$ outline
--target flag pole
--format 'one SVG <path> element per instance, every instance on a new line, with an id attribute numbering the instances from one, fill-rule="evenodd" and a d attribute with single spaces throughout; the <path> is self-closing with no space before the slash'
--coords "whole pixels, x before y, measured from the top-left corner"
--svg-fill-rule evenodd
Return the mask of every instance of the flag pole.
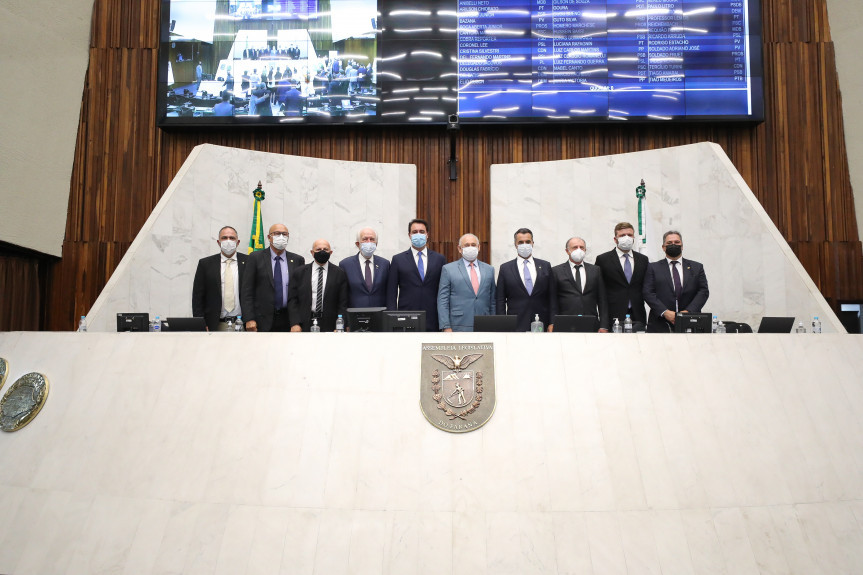
<path id="1" fill-rule="evenodd" d="M 251 235 L 248 250 L 248 254 L 264 249 L 263 240 L 265 236 L 263 228 L 262 217 L 261 203 L 265 198 L 265 193 L 262 188 L 262 183 L 259 181 L 256 188 L 252 193 L 254 199 L 253 208 L 253 216 L 251 230 Z"/>

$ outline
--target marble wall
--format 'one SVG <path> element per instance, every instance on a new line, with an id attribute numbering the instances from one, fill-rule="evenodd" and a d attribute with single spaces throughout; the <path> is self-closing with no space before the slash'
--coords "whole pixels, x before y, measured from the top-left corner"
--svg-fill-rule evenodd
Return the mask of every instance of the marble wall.
<path id="1" fill-rule="evenodd" d="M 570 236 L 581 236 L 587 241 L 589 263 L 598 255 L 613 248 L 614 225 L 622 220 L 638 225 L 636 188 L 643 178 L 647 187 L 648 237 L 644 253 L 653 261 L 661 257 L 662 232 L 675 228 L 683 234 L 685 257 L 704 263 L 711 294 L 704 311 L 714 313 L 722 319 L 745 322 L 757 329 L 762 316 L 793 316 L 809 325 L 813 316 L 821 317 L 824 331 L 845 333 L 844 328 L 750 189 L 719 146 L 711 142 L 619 155 L 549 162 L 496 165 L 491 168 L 491 247 L 495 266 L 516 256 L 513 240 L 515 230 L 525 226 L 535 232 L 535 255 L 556 265 L 568 259 L 563 247 Z"/>
<path id="2" fill-rule="evenodd" d="M 117 312 L 149 312 L 151 316 L 172 317 L 191 317 L 191 290 L 198 259 L 219 252 L 215 240 L 222 225 L 231 225 L 238 230 L 241 251 L 247 249 L 251 231 L 253 202 L 252 192 L 260 180 L 266 196 L 262 206 L 264 229 L 275 223 L 285 223 L 290 231 L 289 250 L 304 255 L 309 262 L 312 243 L 319 238 L 329 239 L 334 250 L 333 258 L 337 261 L 357 251 L 355 244 L 357 231 L 366 226 L 375 227 L 379 236 L 378 254 L 388 258 L 409 246 L 405 225 L 416 214 L 416 167 L 412 165 L 338 161 L 273 154 L 204 144 L 195 148 L 148 219 L 88 314 L 88 328 L 94 331 L 115 331 Z"/>
<path id="3" fill-rule="evenodd" d="M 358 574 L 518 574 L 803 573 L 810 574 L 863 573 L 863 337 L 844 335 L 352 334 L 90 334 L 0 332 L 0 354 L 10 362 L 10 383 L 28 371 L 44 372 L 52 385 L 46 405 L 29 427 L 0 435 L 0 572 L 32 575 L 93 573 Z M 419 409 L 421 343 L 494 342 L 497 408 L 487 425 L 468 434 L 448 434 L 429 425 Z"/>

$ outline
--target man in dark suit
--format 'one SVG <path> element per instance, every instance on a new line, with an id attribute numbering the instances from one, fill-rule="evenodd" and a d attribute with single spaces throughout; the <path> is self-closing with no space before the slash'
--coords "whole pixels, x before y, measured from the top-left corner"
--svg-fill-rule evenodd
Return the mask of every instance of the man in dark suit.
<path id="1" fill-rule="evenodd" d="M 328 241 L 320 239 L 314 242 L 311 252 L 314 262 L 296 269 L 291 278 L 288 302 L 289 314 L 292 323 L 291 332 L 310 331 L 314 318 L 323 333 L 335 331 L 337 318 L 340 314 L 346 321 L 348 302 L 348 277 L 341 268 L 329 262 L 332 250 Z"/>
<path id="2" fill-rule="evenodd" d="M 556 315 L 590 315 L 597 316 L 599 320 L 599 332 L 607 332 L 610 327 L 606 293 L 601 271 L 597 266 L 585 263 L 586 243 L 582 238 L 574 237 L 568 240 L 565 248 L 570 260 L 552 268 L 551 311 L 552 323 Z M 553 331 L 553 325 L 549 325 L 549 331 Z"/>
<path id="3" fill-rule="evenodd" d="M 438 293 L 438 316 L 440 327 L 445 332 L 459 331 L 468 332 L 473 331 L 475 315 L 494 315 L 495 297 L 496 290 L 493 267 L 478 260 L 480 244 L 476 235 L 466 234 L 459 239 L 458 249 L 463 258 L 443 266 Z"/>
<path id="4" fill-rule="evenodd" d="M 547 261 L 532 257 L 533 244 L 533 232 L 525 227 L 515 231 L 514 239 L 518 257 L 501 265 L 498 277 L 496 296 L 496 314 L 501 315 L 514 315 L 518 317 L 517 330 L 523 332 L 530 331 L 530 326 L 537 314 L 544 326 L 548 326 L 550 321 L 551 291 L 551 264 Z"/>
<path id="5" fill-rule="evenodd" d="M 665 333 L 673 330 L 677 312 L 700 313 L 709 296 L 708 282 L 702 264 L 692 260 L 682 258 L 682 237 L 679 231 L 668 231 L 663 236 L 662 250 L 666 253 L 666 258 L 649 264 L 645 277 L 643 289 L 643 297 L 650 309 L 647 332 Z"/>
<path id="6" fill-rule="evenodd" d="M 291 273 L 306 262 L 299 254 L 286 251 L 289 235 L 287 227 L 282 224 L 275 224 L 270 227 L 268 236 L 269 248 L 252 253 L 248 258 L 246 274 L 241 291 L 241 299 L 246 331 L 289 331 L 291 324 L 287 304 Z"/>
<path id="7" fill-rule="evenodd" d="M 411 240 L 411 248 L 394 256 L 390 266 L 387 288 L 387 309 L 393 310 L 426 311 L 426 331 L 438 331 L 437 297 L 442 267 L 446 263 L 443 255 L 428 249 L 429 225 L 425 220 L 415 219 L 409 223 L 409 236 Z"/>
<path id="8" fill-rule="evenodd" d="M 386 293 L 390 262 L 384 258 L 374 255 L 377 243 L 377 233 L 371 228 L 364 228 L 358 233 L 356 245 L 360 250 L 357 254 L 344 259 L 339 262 L 339 267 L 346 271 L 349 287 L 349 307 L 356 308 L 379 307 L 386 307 Z"/>
<path id="9" fill-rule="evenodd" d="M 595 264 L 601 269 L 607 295 L 610 322 L 617 318 L 622 326 L 626 315 L 630 316 L 637 332 L 643 329 L 647 322 L 647 317 L 642 294 L 644 279 L 649 263 L 648 257 L 633 250 L 635 242 L 635 232 L 631 223 L 621 222 L 616 225 L 614 229 L 616 247 L 610 251 L 597 256 Z"/>
<path id="10" fill-rule="evenodd" d="M 240 296 L 247 256 L 236 252 L 238 236 L 234 227 L 226 226 L 219 231 L 217 243 L 220 248 L 220 253 L 199 259 L 193 283 L 192 300 L 193 317 L 204 317 L 209 331 L 228 331 L 228 321 L 234 322 L 242 313 Z"/>

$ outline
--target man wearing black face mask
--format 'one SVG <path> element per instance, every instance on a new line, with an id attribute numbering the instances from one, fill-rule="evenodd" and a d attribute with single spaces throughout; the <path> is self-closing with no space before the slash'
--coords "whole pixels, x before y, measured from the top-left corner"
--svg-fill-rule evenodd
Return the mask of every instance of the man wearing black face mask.
<path id="1" fill-rule="evenodd" d="M 673 330 L 677 313 L 700 313 L 709 296 L 708 283 L 702 264 L 682 257 L 682 237 L 679 231 L 668 231 L 663 236 L 662 248 L 666 255 L 664 259 L 649 264 L 644 280 L 643 293 L 644 300 L 650 308 L 647 331 L 657 333 L 666 333 Z"/>
<path id="2" fill-rule="evenodd" d="M 292 275 L 289 284 L 288 309 L 292 323 L 291 332 L 309 331 L 315 318 L 322 332 L 335 330 L 337 317 L 341 314 L 346 321 L 349 293 L 347 274 L 336 265 L 329 265 L 329 259 L 333 252 L 328 241 L 320 239 L 314 242 L 311 251 L 314 262 L 296 269 Z"/>

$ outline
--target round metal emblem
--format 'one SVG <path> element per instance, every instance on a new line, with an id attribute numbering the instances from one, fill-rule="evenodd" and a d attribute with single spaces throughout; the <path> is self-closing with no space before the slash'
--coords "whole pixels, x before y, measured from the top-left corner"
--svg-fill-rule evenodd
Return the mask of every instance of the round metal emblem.
<path id="1" fill-rule="evenodd" d="M 8 371 L 8 363 L 6 359 L 0 358 L 0 390 L 5 383 L 7 377 Z"/>
<path id="2" fill-rule="evenodd" d="M 48 396 L 49 386 L 47 378 L 39 373 L 33 372 L 24 375 L 14 382 L 0 400 L 0 430 L 8 432 L 17 431 L 32 421 L 42 408 Z"/>

